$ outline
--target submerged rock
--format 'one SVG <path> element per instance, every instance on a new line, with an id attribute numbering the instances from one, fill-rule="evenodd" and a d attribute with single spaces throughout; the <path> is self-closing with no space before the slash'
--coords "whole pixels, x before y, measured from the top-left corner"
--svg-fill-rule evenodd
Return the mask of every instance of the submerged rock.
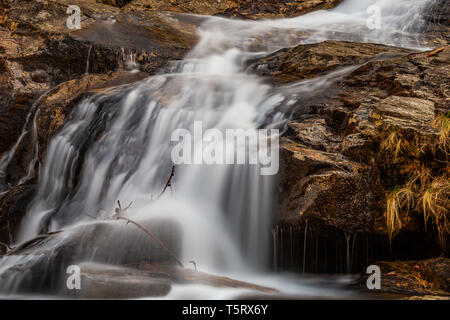
<path id="1" fill-rule="evenodd" d="M 169 252 L 151 237 L 133 225 L 123 221 L 109 220 L 102 220 L 91 223 L 83 224 L 64 230 L 38 236 L 17 246 L 1 259 L 2 267 L 2 277 L 5 281 L 1 289 L 10 292 L 26 293 L 39 292 L 49 294 L 55 294 L 66 290 L 67 268 L 72 265 L 80 265 L 85 261 L 110 265 L 123 265 L 144 263 L 157 264 L 161 263 L 168 266 L 177 264 Z M 181 249 L 181 230 L 176 222 L 166 219 L 147 219 L 138 223 L 154 234 L 171 252 L 178 254 Z M 93 287 L 97 281 L 103 282 L 102 278 L 93 278 Z M 147 285 L 151 287 L 156 283 L 151 281 Z M 166 288 L 163 284 L 161 291 Z M 157 282 L 158 288 L 161 283 Z"/>
<path id="2" fill-rule="evenodd" d="M 146 297 L 156 297 L 165 296 L 171 291 L 171 281 L 162 274 L 149 274 L 136 269 L 109 266 L 109 265 L 83 264 L 80 266 L 81 272 L 81 277 L 80 290 L 65 290 L 67 295 L 74 295 L 78 298 L 89 299 L 128 299 Z"/>
<path id="3" fill-rule="evenodd" d="M 260 286 L 249 283 L 198 271 L 156 263 L 152 264 L 146 263 L 124 266 L 117 266 L 89 263 L 84 263 L 79 266 L 81 270 L 81 290 L 63 290 L 64 294 L 78 298 L 109 299 L 125 299 L 147 297 L 159 297 L 166 296 L 170 291 L 173 284 L 194 284 L 219 288 L 230 288 L 251 290 L 260 294 L 275 294 L 279 292 L 274 289 Z"/>

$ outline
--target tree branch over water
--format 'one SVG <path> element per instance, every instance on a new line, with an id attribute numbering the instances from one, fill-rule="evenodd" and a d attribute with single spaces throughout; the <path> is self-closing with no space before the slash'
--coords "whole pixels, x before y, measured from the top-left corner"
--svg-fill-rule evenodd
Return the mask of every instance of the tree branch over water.
<path id="1" fill-rule="evenodd" d="M 184 268 L 184 266 L 178 257 L 167 247 L 164 244 L 157 236 L 144 227 L 138 223 L 128 218 L 127 218 L 119 216 L 115 218 L 118 220 L 122 220 L 127 221 L 127 224 L 130 223 L 134 224 L 136 226 L 144 232 L 155 240 L 160 246 L 163 249 L 183 268 Z"/>

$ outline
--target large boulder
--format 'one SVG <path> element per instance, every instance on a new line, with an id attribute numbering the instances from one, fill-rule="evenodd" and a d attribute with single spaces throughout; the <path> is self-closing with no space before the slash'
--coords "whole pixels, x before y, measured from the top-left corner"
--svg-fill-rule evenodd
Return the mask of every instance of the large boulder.
<path id="1" fill-rule="evenodd" d="M 84 262 L 88 262 L 112 265 L 124 265 L 144 263 L 172 266 L 178 265 L 174 255 L 179 255 L 181 251 L 181 230 L 177 222 L 167 219 L 148 219 L 144 221 L 135 221 L 143 228 L 152 233 L 153 237 L 141 230 L 137 226 L 122 220 L 103 220 L 95 221 L 48 234 L 44 234 L 20 244 L 0 259 L 2 278 L 6 280 L 1 290 L 24 292 L 30 292 L 55 293 L 66 290 L 67 268 L 72 265 L 80 265 Z M 22 260 L 21 264 L 9 263 Z M 163 242 L 163 246 L 158 241 Z"/>

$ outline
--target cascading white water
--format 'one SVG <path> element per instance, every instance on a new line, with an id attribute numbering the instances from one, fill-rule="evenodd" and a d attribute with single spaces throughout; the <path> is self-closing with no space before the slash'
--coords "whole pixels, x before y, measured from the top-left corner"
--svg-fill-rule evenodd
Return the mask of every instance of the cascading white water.
<path id="1" fill-rule="evenodd" d="M 258 165 L 183 165 L 176 168 L 173 193 L 157 199 L 171 171 L 171 134 L 178 128 L 192 129 L 194 121 L 202 121 L 204 128 L 232 129 L 237 128 L 283 127 L 290 115 L 276 110 L 294 103 L 298 92 L 322 88 L 352 69 L 342 70 L 323 77 L 280 88 L 274 88 L 242 70 L 246 59 L 288 45 L 282 41 L 270 43 L 271 38 L 264 39 L 264 35 L 271 29 L 301 31 L 308 33 L 297 43 L 309 43 L 330 39 L 377 42 L 418 48 L 417 33 L 422 27 L 421 12 L 430 0 L 369 1 L 347 0 L 333 10 L 314 12 L 297 18 L 255 22 L 239 21 L 213 17 L 207 19 L 199 29 L 200 41 L 184 61 L 175 65 L 170 73 L 154 76 L 132 86 L 126 86 L 108 94 L 91 97 L 77 106 L 70 120 L 59 134 L 52 139 L 39 178 L 38 192 L 28 211 L 19 235 L 19 242 L 32 238 L 44 231 L 53 231 L 79 224 L 91 223 L 92 217 L 104 217 L 113 212 L 117 199 L 126 204 L 134 202 L 127 215 L 138 221 L 160 218 L 172 219 L 181 226 L 182 258 L 184 262 L 195 260 L 202 270 L 217 271 L 236 274 L 266 266 L 269 254 L 270 228 L 272 223 L 275 180 L 274 176 L 261 176 Z M 381 14 L 381 30 L 369 30 L 366 26 L 368 15 L 366 8 L 371 5 L 379 6 Z M 259 52 L 250 52 L 257 39 Z"/>

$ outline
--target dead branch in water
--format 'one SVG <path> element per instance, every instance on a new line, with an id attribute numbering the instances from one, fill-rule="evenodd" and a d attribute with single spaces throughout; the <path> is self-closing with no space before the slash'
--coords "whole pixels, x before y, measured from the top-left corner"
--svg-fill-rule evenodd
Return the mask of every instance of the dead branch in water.
<path id="1" fill-rule="evenodd" d="M 158 199 L 164 194 L 167 189 L 168 188 L 170 187 L 172 191 L 172 183 L 171 183 L 174 176 L 175 170 L 175 166 L 172 166 L 172 168 L 170 176 L 166 184 L 161 193 L 158 197 Z"/>
<path id="2" fill-rule="evenodd" d="M 162 248 L 183 268 L 185 267 L 182 263 L 170 249 L 166 247 L 162 241 L 155 235 L 147 229 L 143 227 L 143 226 L 132 220 L 128 218 L 117 216 L 116 219 L 121 220 L 127 221 L 127 224 L 130 223 L 134 224 L 136 226 L 144 232 L 155 240 L 160 246 Z"/>
<path id="3" fill-rule="evenodd" d="M 127 224 L 132 223 L 148 235 L 158 243 L 162 249 L 164 249 L 183 269 L 184 266 L 179 258 L 167 247 L 164 244 L 157 236 L 144 227 L 138 223 L 128 218 L 122 216 L 126 210 L 130 208 L 133 203 L 132 201 L 126 208 L 122 208 L 120 200 L 117 200 L 117 206 L 114 211 L 115 212 L 111 217 L 111 219 L 122 220 L 127 221 Z M 171 183 L 174 176 L 175 170 L 175 166 L 172 166 L 171 172 L 170 176 L 161 193 L 158 197 L 158 200 L 169 187 L 172 188 L 172 184 Z M 92 216 L 88 215 L 90 217 L 95 220 L 96 218 Z"/>
<path id="4" fill-rule="evenodd" d="M 114 213 L 113 218 L 117 218 L 118 217 L 131 207 L 131 206 L 133 203 L 134 202 L 130 202 L 130 203 L 126 208 L 122 209 L 121 205 L 120 200 L 117 200 L 118 205 L 119 206 L 115 208 L 115 215 Z"/>

